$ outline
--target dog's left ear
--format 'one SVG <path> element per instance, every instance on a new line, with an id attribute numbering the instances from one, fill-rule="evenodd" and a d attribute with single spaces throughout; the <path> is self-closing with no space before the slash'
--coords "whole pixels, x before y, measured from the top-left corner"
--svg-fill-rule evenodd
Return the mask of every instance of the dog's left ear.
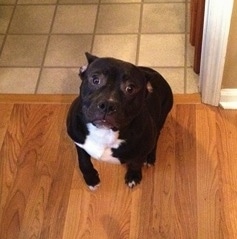
<path id="1" fill-rule="evenodd" d="M 152 93 L 153 92 L 153 88 L 150 82 L 151 81 L 147 81 L 146 87 L 147 89 L 147 94 Z"/>
<path id="2" fill-rule="evenodd" d="M 87 52 L 85 54 L 89 65 L 91 63 L 95 60 L 99 58 L 98 57 L 91 54 Z"/>

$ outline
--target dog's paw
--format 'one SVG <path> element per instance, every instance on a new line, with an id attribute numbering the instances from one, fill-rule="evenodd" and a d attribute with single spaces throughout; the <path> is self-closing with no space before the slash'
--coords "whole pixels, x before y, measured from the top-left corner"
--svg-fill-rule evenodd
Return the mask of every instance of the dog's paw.
<path id="1" fill-rule="evenodd" d="M 100 183 L 100 179 L 97 171 L 95 170 L 96 171 L 92 171 L 92 172 L 82 176 L 84 176 L 84 179 L 90 190 L 94 191 L 99 187 Z"/>
<path id="2" fill-rule="evenodd" d="M 138 184 L 134 181 L 130 181 L 132 182 L 128 182 L 127 184 L 129 188 L 132 188 L 136 186 Z"/>
<path id="3" fill-rule="evenodd" d="M 129 188 L 133 188 L 134 187 L 141 182 L 142 176 L 142 175 L 141 171 L 138 171 L 128 170 L 125 176 L 125 183 L 127 184 Z"/>
<path id="4" fill-rule="evenodd" d="M 88 185 L 88 187 L 91 191 L 95 191 L 99 188 L 100 184 L 99 184 L 92 186 Z"/>
<path id="5" fill-rule="evenodd" d="M 156 155 L 155 151 L 152 151 L 147 157 L 146 162 L 143 164 L 146 164 L 148 167 L 153 166 L 154 166 L 156 159 Z"/>
<path id="6" fill-rule="evenodd" d="M 145 161 L 143 165 L 148 168 L 149 168 L 155 165 L 153 164 L 155 163 L 150 163 L 146 161 L 146 163 Z"/>

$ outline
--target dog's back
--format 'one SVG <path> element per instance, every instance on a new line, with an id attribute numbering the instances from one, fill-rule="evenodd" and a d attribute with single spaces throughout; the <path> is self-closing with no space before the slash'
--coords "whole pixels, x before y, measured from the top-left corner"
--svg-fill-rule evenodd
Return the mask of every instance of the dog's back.
<path id="1" fill-rule="evenodd" d="M 166 118 L 173 105 L 173 96 L 172 91 L 168 83 L 167 82 L 159 73 L 152 69 L 147 67 L 139 67 L 139 68 L 145 75 L 148 81 L 148 90 L 147 101 L 147 105 L 152 116 L 157 126 L 157 130 L 160 131 L 164 124 Z M 156 106 L 158 107 L 154 107 L 154 103 Z"/>

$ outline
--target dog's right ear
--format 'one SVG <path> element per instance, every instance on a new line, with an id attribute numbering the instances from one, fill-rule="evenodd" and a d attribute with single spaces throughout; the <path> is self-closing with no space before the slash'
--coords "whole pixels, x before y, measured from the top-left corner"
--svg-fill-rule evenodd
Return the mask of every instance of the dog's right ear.
<path id="1" fill-rule="evenodd" d="M 85 66 L 81 66 L 79 70 L 79 76 L 81 77 L 84 72 L 86 71 L 87 67 L 87 65 L 83 65 Z"/>
<path id="2" fill-rule="evenodd" d="M 82 81 L 83 79 L 83 75 L 85 74 L 82 74 L 86 71 L 89 64 L 93 62 L 94 60 L 98 59 L 98 57 L 91 54 L 87 52 L 85 53 L 88 63 L 88 65 L 86 65 L 80 67 L 79 74 L 79 75 Z"/>
<path id="3" fill-rule="evenodd" d="M 89 65 L 91 63 L 95 60 L 99 58 L 98 57 L 91 54 L 87 52 L 85 54 Z"/>

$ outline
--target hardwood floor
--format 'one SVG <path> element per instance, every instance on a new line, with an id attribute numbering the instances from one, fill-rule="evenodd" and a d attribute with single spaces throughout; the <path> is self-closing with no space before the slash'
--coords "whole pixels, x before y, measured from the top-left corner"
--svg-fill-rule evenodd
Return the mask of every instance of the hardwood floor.
<path id="1" fill-rule="evenodd" d="M 175 96 L 176 103 L 165 124 L 158 144 L 157 161 L 155 167 L 143 169 L 143 179 L 141 184 L 131 190 L 124 183 L 125 168 L 121 166 L 94 162 L 100 174 L 102 184 L 96 192 L 89 191 L 84 183 L 77 166 L 75 147 L 68 137 L 65 130 L 65 119 L 69 105 L 74 96 L 41 97 L 31 96 L 1 96 L 0 98 L 0 239 L 7 239 L 108 239 L 158 239 L 162 238 L 173 239 L 227 239 L 237 238 L 237 111 L 225 110 L 201 104 L 197 96 Z"/>

